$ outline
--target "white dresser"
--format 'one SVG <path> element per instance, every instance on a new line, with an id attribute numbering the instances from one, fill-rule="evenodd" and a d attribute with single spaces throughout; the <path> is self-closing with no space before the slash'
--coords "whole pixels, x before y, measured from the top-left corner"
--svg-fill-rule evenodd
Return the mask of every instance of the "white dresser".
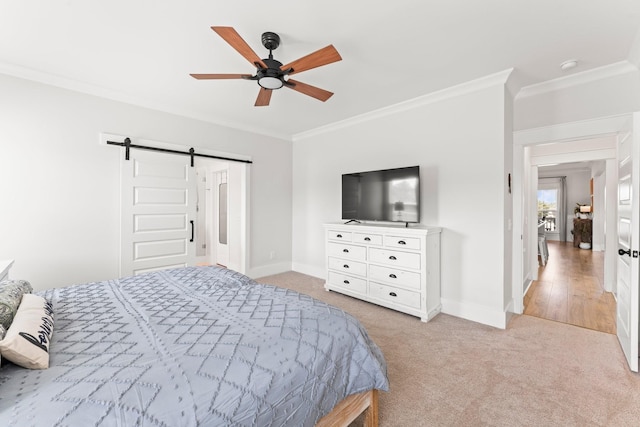
<path id="1" fill-rule="evenodd" d="M 435 227 L 414 226 L 407 228 L 403 226 L 382 226 L 367 224 L 353 224 L 331 223 L 325 225 L 326 239 L 327 279 L 324 288 L 419 317 L 425 323 L 441 311 L 440 293 L 440 242 L 441 228 Z"/>

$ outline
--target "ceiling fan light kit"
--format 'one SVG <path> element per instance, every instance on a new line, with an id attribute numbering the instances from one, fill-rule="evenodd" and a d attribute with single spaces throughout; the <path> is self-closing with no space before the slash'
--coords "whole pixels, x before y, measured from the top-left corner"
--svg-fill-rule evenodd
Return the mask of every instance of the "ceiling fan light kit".
<path id="1" fill-rule="evenodd" d="M 215 27 L 211 29 L 218 34 L 239 53 L 256 67 L 256 74 L 190 74 L 195 78 L 200 80 L 207 79 L 235 79 L 256 80 L 261 88 L 254 106 L 265 106 L 269 105 L 272 91 L 283 87 L 287 87 L 324 102 L 331 97 L 333 93 L 289 78 L 290 75 L 339 61 L 342 59 L 336 49 L 331 45 L 326 47 L 285 65 L 274 59 L 272 53 L 280 44 L 280 38 L 278 34 L 271 32 L 262 33 L 262 45 L 269 50 L 268 58 L 261 59 L 232 27 Z"/>

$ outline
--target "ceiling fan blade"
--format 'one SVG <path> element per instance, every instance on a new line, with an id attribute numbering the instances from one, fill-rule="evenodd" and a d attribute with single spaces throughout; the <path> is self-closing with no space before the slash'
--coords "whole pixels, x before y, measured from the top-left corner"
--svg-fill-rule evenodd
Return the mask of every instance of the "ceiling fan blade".
<path id="1" fill-rule="evenodd" d="M 324 102 L 330 98 L 334 93 L 315 87 L 289 78 L 288 83 L 293 83 L 295 86 L 284 85 L 284 86 L 299 92 L 317 99 Z"/>
<path id="2" fill-rule="evenodd" d="M 202 80 L 205 79 L 240 79 L 252 77 L 252 75 L 248 74 L 189 74 L 196 79 Z"/>
<path id="3" fill-rule="evenodd" d="M 214 26 L 210 27 L 238 52 L 253 65 L 257 62 L 264 68 L 266 68 L 266 66 L 261 59 L 235 30 L 233 27 L 224 27 Z"/>
<path id="4" fill-rule="evenodd" d="M 283 71 L 292 68 L 294 69 L 290 74 L 298 73 L 335 62 L 340 61 L 341 57 L 332 44 L 292 62 L 284 65 L 280 67 Z"/>
<path id="5" fill-rule="evenodd" d="M 268 106 L 270 102 L 271 96 L 273 91 L 269 89 L 261 88 L 255 103 L 254 105 L 257 106 Z"/>

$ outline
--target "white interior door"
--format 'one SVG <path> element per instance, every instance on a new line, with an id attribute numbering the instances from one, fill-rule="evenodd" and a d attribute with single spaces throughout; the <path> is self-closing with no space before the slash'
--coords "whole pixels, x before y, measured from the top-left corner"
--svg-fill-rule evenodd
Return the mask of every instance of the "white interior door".
<path id="1" fill-rule="evenodd" d="M 638 373 L 638 314 L 639 306 L 638 241 L 640 228 L 638 211 L 640 150 L 639 116 L 635 113 L 629 131 L 620 134 L 618 142 L 618 208 L 617 221 L 619 254 L 617 264 L 617 332 L 618 338 L 631 370 Z"/>
<path id="2" fill-rule="evenodd" d="M 130 154 L 130 160 L 121 159 L 121 253 L 120 276 L 135 275 L 149 271 L 193 265 L 195 261 L 195 251 L 196 187 L 195 170 L 190 165 L 190 158 L 186 156 L 133 149 Z"/>

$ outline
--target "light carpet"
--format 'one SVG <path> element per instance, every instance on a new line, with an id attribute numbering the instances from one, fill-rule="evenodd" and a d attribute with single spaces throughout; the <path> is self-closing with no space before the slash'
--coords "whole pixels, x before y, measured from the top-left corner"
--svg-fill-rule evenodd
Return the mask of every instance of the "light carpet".
<path id="1" fill-rule="evenodd" d="M 429 426 L 640 426 L 640 376 L 629 371 L 616 336 L 524 315 L 514 317 L 505 331 L 443 314 L 424 324 L 417 318 L 333 292 L 324 291 L 324 280 L 293 272 L 260 278 L 256 281 L 296 290 L 336 306 L 357 317 L 384 353 L 388 366 L 390 389 L 388 393 L 380 393 L 380 427 Z M 358 419 L 352 426 L 362 425 Z"/>

